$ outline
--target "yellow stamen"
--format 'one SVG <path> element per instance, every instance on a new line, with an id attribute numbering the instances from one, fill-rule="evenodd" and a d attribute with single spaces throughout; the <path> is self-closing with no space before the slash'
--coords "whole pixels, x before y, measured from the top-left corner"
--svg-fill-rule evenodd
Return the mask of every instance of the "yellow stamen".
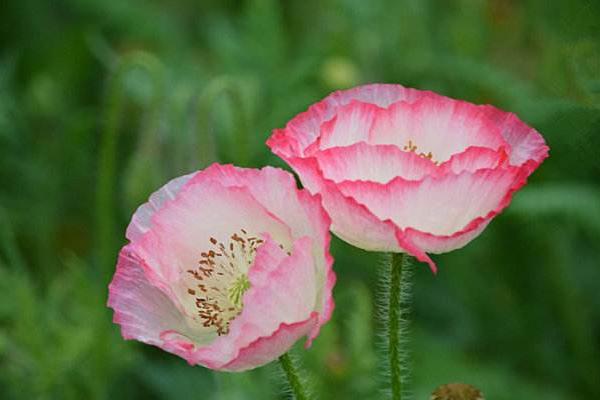
<path id="1" fill-rule="evenodd" d="M 420 157 L 425 158 L 430 160 L 435 164 L 439 166 L 440 162 L 434 160 L 434 157 L 431 151 L 426 153 L 422 152 L 417 153 L 418 146 L 410 139 L 409 138 L 407 145 L 403 146 L 403 151 L 410 152 L 417 154 Z"/>

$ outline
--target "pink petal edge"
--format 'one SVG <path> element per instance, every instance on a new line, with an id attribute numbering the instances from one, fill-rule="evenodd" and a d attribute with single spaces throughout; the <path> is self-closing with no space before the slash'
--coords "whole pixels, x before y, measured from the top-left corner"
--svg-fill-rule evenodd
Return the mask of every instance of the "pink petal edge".
<path id="1" fill-rule="evenodd" d="M 281 323 L 277 330 L 269 336 L 260 337 L 245 347 L 239 350 L 238 356 L 218 369 L 225 371 L 243 371 L 255 368 L 259 365 L 263 365 L 282 355 L 290 349 L 290 343 L 294 343 L 311 331 L 313 326 L 318 324 L 319 314 L 314 312 L 305 320 L 289 324 L 285 323 Z M 268 354 L 267 358 L 264 354 Z"/>
<path id="2" fill-rule="evenodd" d="M 162 347 L 161 332 L 168 329 L 178 329 L 184 333 L 188 333 L 186 323 L 180 311 L 169 295 L 163 292 L 148 279 L 142 261 L 136 254 L 132 245 L 127 245 L 120 251 L 116 272 L 109 286 L 109 292 L 107 306 L 114 310 L 113 322 L 120 326 L 123 338 L 128 340 L 135 339 L 155 346 Z"/>

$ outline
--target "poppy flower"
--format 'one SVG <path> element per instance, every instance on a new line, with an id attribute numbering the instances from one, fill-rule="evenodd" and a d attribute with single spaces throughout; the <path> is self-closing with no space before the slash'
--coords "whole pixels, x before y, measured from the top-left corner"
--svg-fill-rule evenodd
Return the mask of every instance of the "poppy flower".
<path id="1" fill-rule="evenodd" d="M 183 358 L 193 365 L 199 364 L 217 370 L 239 371 L 254 368 L 272 361 L 284 353 L 299 339 L 307 336 L 307 347 L 317 335 L 321 326 L 329 320 L 333 309 L 332 290 L 335 280 L 329 248 L 329 219 L 321 206 L 319 198 L 297 188 L 293 176 L 282 170 L 268 167 L 261 170 L 245 169 L 214 164 L 207 169 L 174 179 L 152 195 L 147 203 L 137 209 L 125 234 L 129 242 L 120 252 L 115 274 L 109 288 L 108 306 L 114 310 L 114 322 L 120 325 L 123 337 L 154 345 Z"/>
<path id="2" fill-rule="evenodd" d="M 372 84 L 334 93 L 295 117 L 282 129 L 275 130 L 266 144 L 296 171 L 305 187 L 312 193 L 320 193 L 325 208 L 332 220 L 332 232 L 351 244 L 365 250 L 409 253 L 435 270 L 436 266 L 427 253 L 443 253 L 462 247 L 481 233 L 491 220 L 509 204 L 513 195 L 547 156 L 549 150 L 540 134 L 512 114 L 488 105 L 477 105 L 432 93 L 390 84 Z"/>

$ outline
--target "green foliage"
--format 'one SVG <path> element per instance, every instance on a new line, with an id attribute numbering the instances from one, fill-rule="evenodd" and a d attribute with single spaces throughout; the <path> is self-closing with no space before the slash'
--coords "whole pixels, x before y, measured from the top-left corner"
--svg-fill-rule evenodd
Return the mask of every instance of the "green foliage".
<path id="1" fill-rule="evenodd" d="M 110 387 L 102 383 L 113 380 L 133 359 L 133 354 L 118 336 L 108 326 L 110 319 L 102 297 L 90 276 L 86 276 L 86 265 L 75 258 L 65 261 L 65 271 L 46 283 L 43 288 L 21 270 L 12 270 L 3 265 L 0 269 L 0 290 L 11 295 L 3 297 L 0 319 L 2 323 L 0 354 L 3 373 L 0 382 L 6 389 L 6 398 L 73 399 L 84 397 L 98 399 L 108 397 Z"/>
<path id="2" fill-rule="evenodd" d="M 107 287 L 130 214 L 152 191 L 171 178 L 220 160 L 246 166 L 285 165 L 263 145 L 272 130 L 334 89 L 375 81 L 397 82 L 480 103 L 490 103 L 514 112 L 544 134 L 552 153 L 503 215 L 497 218 L 481 237 L 460 251 L 435 257 L 441 271 L 433 277 L 425 266 L 415 265 L 412 342 L 415 398 L 424 399 L 438 385 L 459 380 L 479 386 L 489 399 L 599 399 L 600 299 L 597 294 L 600 224 L 600 3 L 589 0 L 560 1 L 308 0 L 297 2 L 254 0 L 149 2 L 112 0 L 7 0 L 0 15 L 0 397 L 10 399 L 284 399 L 275 365 L 242 374 L 215 374 L 148 346 L 122 340 L 106 306 Z M 309 370 L 321 398 L 380 398 L 375 303 L 378 258 L 334 239 L 333 250 L 339 280 L 335 290 L 337 310 L 309 352 L 297 347 L 294 351 Z"/>

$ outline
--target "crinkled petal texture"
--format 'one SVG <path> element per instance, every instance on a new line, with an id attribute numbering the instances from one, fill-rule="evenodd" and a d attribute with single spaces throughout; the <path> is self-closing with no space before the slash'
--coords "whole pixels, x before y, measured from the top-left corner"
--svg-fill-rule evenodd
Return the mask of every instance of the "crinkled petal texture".
<path id="1" fill-rule="evenodd" d="M 191 364 L 198 364 L 217 370 L 239 371 L 254 368 L 274 360 L 285 352 L 300 338 L 307 337 L 307 347 L 318 334 L 321 326 L 329 320 L 334 306 L 332 296 L 335 279 L 329 247 L 330 219 L 322 207 L 320 198 L 298 189 L 292 175 L 282 170 L 268 167 L 261 170 L 245 169 L 215 164 L 202 171 L 174 179 L 150 197 L 149 201 L 137 210 L 127 230 L 128 243 L 120 252 L 116 272 L 109 288 L 108 304 L 114 311 L 114 321 L 120 325 L 123 337 L 155 345 L 184 358 Z"/>
<path id="2" fill-rule="evenodd" d="M 267 143 L 273 152 L 284 159 L 297 172 L 306 188 L 322 196 L 323 204 L 332 219 L 332 231 L 351 244 L 367 250 L 399 252 L 406 252 L 429 264 L 435 272 L 436 266 L 426 253 L 443 253 L 462 247 L 481 233 L 487 224 L 510 203 L 513 193 L 525 184 L 528 177 L 548 155 L 548 148 L 540 134 L 513 115 L 488 105 L 481 106 L 449 98 L 427 91 L 421 91 L 391 84 L 372 84 L 334 93 L 291 120 L 284 129 L 276 129 Z"/>

